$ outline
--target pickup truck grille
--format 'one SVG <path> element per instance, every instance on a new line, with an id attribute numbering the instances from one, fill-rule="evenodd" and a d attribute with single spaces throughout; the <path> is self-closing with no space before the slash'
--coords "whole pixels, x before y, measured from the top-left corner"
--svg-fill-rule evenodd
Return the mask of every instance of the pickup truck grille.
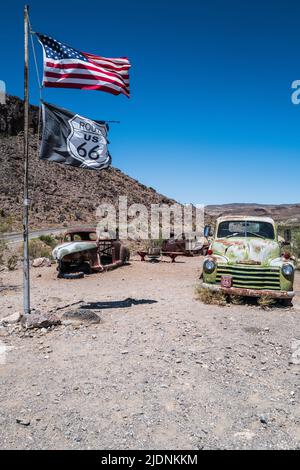
<path id="1" fill-rule="evenodd" d="M 274 267 L 263 267 L 243 266 L 217 265 L 217 274 L 216 281 L 220 284 L 222 275 L 232 275 L 232 287 L 251 289 L 257 289 L 280 290 L 280 268 Z"/>

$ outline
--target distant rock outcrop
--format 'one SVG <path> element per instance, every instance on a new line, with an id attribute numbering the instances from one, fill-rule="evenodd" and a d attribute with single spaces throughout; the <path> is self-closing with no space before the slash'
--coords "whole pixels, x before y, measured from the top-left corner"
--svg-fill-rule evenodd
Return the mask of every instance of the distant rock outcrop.
<path id="1" fill-rule="evenodd" d="M 15 136 L 23 131 L 24 123 L 24 102 L 17 97 L 13 96 L 6 96 L 6 104 L 0 104 L 0 134 L 8 136 Z M 38 127 L 38 107 L 30 105 L 29 114 L 29 122 L 30 128 L 33 133 L 37 133 Z"/>
<path id="2" fill-rule="evenodd" d="M 292 223 L 300 223 L 300 204 L 289 204 L 275 205 L 269 204 L 269 205 L 250 203 L 234 203 L 232 204 L 210 205 L 206 206 L 206 213 L 210 216 L 214 218 L 222 216 L 233 215 L 263 216 L 270 217 L 279 222 Z"/>

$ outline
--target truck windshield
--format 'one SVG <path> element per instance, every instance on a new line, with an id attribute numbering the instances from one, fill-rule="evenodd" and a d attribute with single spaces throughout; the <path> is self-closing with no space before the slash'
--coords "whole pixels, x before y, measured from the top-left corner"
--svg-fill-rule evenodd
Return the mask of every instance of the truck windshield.
<path id="1" fill-rule="evenodd" d="M 230 221 L 225 221 L 220 223 L 218 229 L 217 238 L 242 237 L 253 237 L 264 238 L 274 240 L 275 236 L 273 224 L 267 222 L 259 221 L 237 221 L 234 220 Z"/>

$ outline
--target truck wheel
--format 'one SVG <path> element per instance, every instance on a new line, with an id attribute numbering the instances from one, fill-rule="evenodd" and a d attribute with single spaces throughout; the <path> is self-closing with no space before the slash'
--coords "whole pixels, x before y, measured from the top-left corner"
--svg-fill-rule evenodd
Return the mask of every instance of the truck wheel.
<path id="1" fill-rule="evenodd" d="M 124 264 L 128 262 L 129 262 L 130 256 L 130 252 L 128 248 L 124 246 L 122 246 L 120 252 L 120 259 L 122 262 Z"/>
<path id="2" fill-rule="evenodd" d="M 79 272 L 77 273 L 60 273 L 59 277 L 61 278 L 68 279 L 80 279 L 84 277 L 84 273 L 83 272 Z"/>

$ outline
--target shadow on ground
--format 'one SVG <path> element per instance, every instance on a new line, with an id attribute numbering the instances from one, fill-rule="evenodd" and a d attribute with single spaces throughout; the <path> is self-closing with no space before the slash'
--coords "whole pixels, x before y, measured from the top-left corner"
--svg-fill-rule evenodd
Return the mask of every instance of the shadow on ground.
<path id="1" fill-rule="evenodd" d="M 137 299 L 127 298 L 127 299 L 119 301 L 107 301 L 95 302 L 87 303 L 81 306 L 80 309 L 88 309 L 95 310 L 100 309 L 100 310 L 104 309 L 125 308 L 131 307 L 134 305 L 138 305 L 153 304 L 158 302 L 156 300 L 146 299 Z"/>

